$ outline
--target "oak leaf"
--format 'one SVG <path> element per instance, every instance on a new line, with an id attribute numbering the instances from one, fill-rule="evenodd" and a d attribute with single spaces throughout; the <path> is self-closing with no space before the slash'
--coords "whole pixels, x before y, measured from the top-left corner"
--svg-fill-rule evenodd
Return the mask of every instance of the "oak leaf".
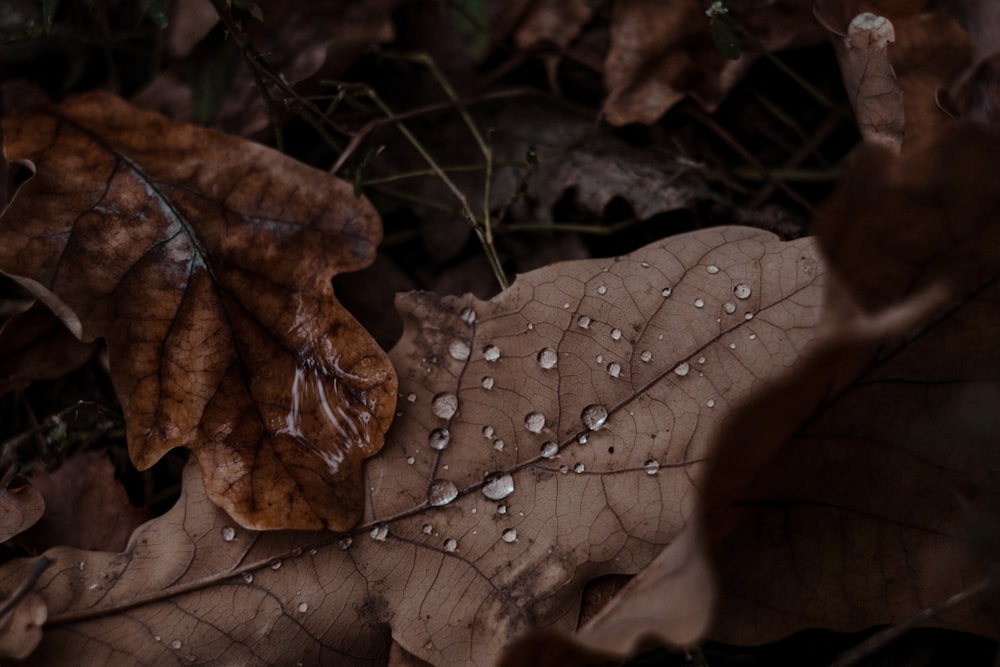
<path id="1" fill-rule="evenodd" d="M 366 664 L 386 661 L 392 639 L 407 653 L 437 665 L 492 664 L 508 640 L 531 627 L 575 629 L 584 584 L 603 573 L 635 573 L 677 536 L 691 513 L 710 453 L 709 435 L 731 407 L 790 367 L 810 344 L 819 313 L 824 271 L 810 239 L 784 243 L 760 230 L 733 227 L 703 230 L 658 242 L 623 258 L 559 263 L 522 276 L 509 289 L 489 302 L 415 292 L 398 298 L 406 333 L 390 355 L 400 372 L 401 408 L 385 449 L 364 467 L 368 500 L 364 522 L 348 534 L 246 531 L 207 502 L 201 477 L 189 466 L 181 500 L 169 513 L 138 528 L 124 553 L 96 553 L 61 547 L 45 553 L 54 562 L 36 587 L 50 608 L 45 637 L 33 660 L 48 664 L 69 653 L 94 661 L 175 661 L 256 664 Z M 0 592 L 15 588 L 33 561 L 12 562 L 0 570 Z"/>
<path id="2" fill-rule="evenodd" d="M 130 456 L 139 469 L 148 468 L 173 447 L 189 447 L 200 461 L 210 497 L 244 526 L 348 529 L 361 516 L 361 461 L 379 450 L 394 407 L 395 377 L 387 357 L 335 299 L 330 282 L 333 273 L 358 269 L 371 262 L 381 231 L 377 215 L 366 200 L 355 200 L 348 184 L 257 144 L 193 126 L 174 125 L 159 115 L 141 111 L 108 94 L 92 94 L 4 122 L 5 155 L 30 167 L 35 174 L 20 187 L 0 220 L 0 265 L 54 310 L 81 340 L 107 339 L 113 385 L 124 408 Z"/>

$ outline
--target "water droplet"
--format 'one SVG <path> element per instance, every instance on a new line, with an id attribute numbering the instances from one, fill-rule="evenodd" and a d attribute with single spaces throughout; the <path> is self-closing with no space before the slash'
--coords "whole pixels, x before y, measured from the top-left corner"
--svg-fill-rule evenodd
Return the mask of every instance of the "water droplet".
<path id="1" fill-rule="evenodd" d="M 577 463 L 574 467 L 574 471 L 575 473 L 580 474 L 584 472 L 585 471 L 585 467 L 583 463 Z"/>
<path id="2" fill-rule="evenodd" d="M 450 431 L 446 428 L 437 428 L 430 432 L 428 439 L 428 444 L 432 449 L 439 450 L 444 450 L 448 445 L 450 441 Z"/>
<path id="3" fill-rule="evenodd" d="M 279 570 L 282 566 L 282 561 L 280 560 L 275 560 L 269 567 L 273 570 Z"/>
<path id="4" fill-rule="evenodd" d="M 576 439 L 578 444 L 583 445 L 587 444 L 588 440 L 588 436 L 586 432 L 578 434 L 577 439 Z"/>
<path id="5" fill-rule="evenodd" d="M 197 658 L 197 656 L 193 654 L 189 653 L 184 656 L 184 658 L 185 662 L 192 663 L 196 662 Z"/>
<path id="6" fill-rule="evenodd" d="M 710 399 L 706 401 L 706 406 L 710 408 L 712 408 L 716 405 L 714 399 Z"/>
<path id="7" fill-rule="evenodd" d="M 748 321 L 753 319 L 754 315 L 752 312 L 747 312 L 744 317 Z"/>
<path id="8" fill-rule="evenodd" d="M 735 296 L 739 299 L 744 300 L 751 296 L 752 290 L 749 284 L 745 283 L 740 283 L 735 286 L 733 291 Z"/>
<path id="9" fill-rule="evenodd" d="M 619 377 L 621 372 L 621 366 L 618 362 L 613 362 L 609 364 L 607 369 L 609 374 L 610 375 L 615 378 Z"/>
<path id="10" fill-rule="evenodd" d="M 534 324 L 530 322 L 529 322 L 526 327 L 529 331 L 533 330 L 534 326 Z"/>
<path id="11" fill-rule="evenodd" d="M 737 346 L 736 345 L 735 343 L 730 343 L 728 346 L 730 350 L 735 350 Z"/>
<path id="12" fill-rule="evenodd" d="M 649 362 L 652 358 L 652 352 L 648 350 L 643 350 L 640 355 L 640 360 L 644 362 Z"/>
<path id="13" fill-rule="evenodd" d="M 569 309 L 570 308 L 570 304 L 568 302 L 564 302 L 562 306 L 564 310 L 565 309 Z"/>
<path id="14" fill-rule="evenodd" d="M 699 298 L 694 301 L 695 308 L 703 308 L 705 304 L 704 305 L 704 300 L 701 298 Z"/>
<path id="15" fill-rule="evenodd" d="M 675 374 L 682 377 L 688 375 L 690 368 L 688 362 L 681 362 L 676 366 L 674 370 Z"/>
<path id="16" fill-rule="evenodd" d="M 699 364 L 703 364 L 706 362 L 706 358 L 704 356 L 700 356 L 697 360 L 698 365 Z"/>
<path id="17" fill-rule="evenodd" d="M 297 608 L 298 612 L 302 613 L 306 613 L 308 610 L 308 604 L 305 602 L 301 602 L 298 606 Z"/>
<path id="18" fill-rule="evenodd" d="M 465 342 L 456 340 L 451 343 L 449 347 L 449 353 L 455 360 L 464 361 L 470 356 L 470 348 Z"/>
<path id="19" fill-rule="evenodd" d="M 650 263 L 646 261 L 644 261 L 639 265 L 643 268 L 650 268 Z"/>
<path id="20" fill-rule="evenodd" d="M 466 307 L 461 311 L 460 316 L 463 322 L 470 325 L 475 322 L 476 318 L 476 311 L 471 307 Z"/>
<path id="21" fill-rule="evenodd" d="M 458 399 L 456 395 L 451 393 L 440 393 L 435 396 L 432 401 L 431 408 L 434 415 L 442 419 L 451 419 L 457 411 L 458 407 Z"/>
<path id="22" fill-rule="evenodd" d="M 430 486 L 428 492 L 428 503 L 432 506 L 443 506 L 448 504 L 454 500 L 458 495 L 458 490 L 456 485 L 449 480 L 435 480 Z"/>
<path id="23" fill-rule="evenodd" d="M 559 472 L 564 475 L 568 473 L 569 469 L 568 465 L 564 464 L 561 464 L 559 468 Z"/>
<path id="24" fill-rule="evenodd" d="M 661 295 L 665 298 L 669 297 L 670 296 L 672 292 L 672 288 L 668 287 L 666 287 L 661 290 Z"/>
<path id="25" fill-rule="evenodd" d="M 711 274 L 715 274 L 719 273 L 720 270 L 718 266 L 714 265 L 708 265 L 706 268 L 707 273 Z"/>
<path id="26" fill-rule="evenodd" d="M 505 446 L 505 442 L 501 439 L 496 439 L 493 443 L 494 449 L 498 451 L 503 451 Z"/>
<path id="27" fill-rule="evenodd" d="M 408 456 L 406 460 L 407 464 L 412 465 L 416 464 L 415 463 L 415 457 L 411 456 Z"/>
<path id="28" fill-rule="evenodd" d="M 308 553 L 309 553 L 310 556 L 314 556 L 318 553 L 317 550 L 318 549 L 312 548 L 314 549 L 310 549 Z"/>
<path id="29" fill-rule="evenodd" d="M 494 383 L 494 378 L 490 376 L 484 376 L 481 381 L 481 385 L 484 389 L 489 390 L 493 389 Z"/>
<path id="30" fill-rule="evenodd" d="M 599 429 L 606 423 L 609 415 L 606 406 L 599 404 L 592 404 L 585 407 L 581 414 L 581 419 L 585 427 L 592 431 Z"/>
<path id="31" fill-rule="evenodd" d="M 528 431 L 536 434 L 541 432 L 545 425 L 545 418 L 540 412 L 531 412 L 526 415 L 525 420 L 525 427 Z"/>
<path id="32" fill-rule="evenodd" d="M 417 397 L 416 394 L 411 392 L 407 394 L 406 399 L 408 402 L 413 403 L 415 402 Z"/>
<path id="33" fill-rule="evenodd" d="M 456 540 L 452 538 L 448 538 L 444 543 L 444 549 L 449 552 L 453 552 L 456 551 L 458 545 Z"/>
<path id="34" fill-rule="evenodd" d="M 337 547 L 342 550 L 346 550 L 352 545 L 353 541 L 352 536 L 346 535 L 337 541 Z M 383 526 L 382 528 L 387 531 L 387 529 Z"/>
<path id="35" fill-rule="evenodd" d="M 588 329 L 591 323 L 591 317 L 584 315 L 582 315 L 578 318 L 577 323 L 578 327 L 582 329 Z"/>
<path id="36" fill-rule="evenodd" d="M 551 348 L 546 347 L 539 351 L 537 358 L 538 365 L 544 369 L 551 369 L 557 366 L 558 360 L 558 354 Z"/>
<path id="37" fill-rule="evenodd" d="M 660 465 L 659 461 L 655 459 L 649 459 L 642 465 L 647 475 L 655 475 L 659 472 Z"/>
<path id="38" fill-rule="evenodd" d="M 736 304 L 730 301 L 726 301 L 723 305 L 723 309 L 725 313 L 729 314 L 733 314 L 736 309 Z"/>
<path id="39" fill-rule="evenodd" d="M 486 361 L 491 362 L 495 362 L 501 358 L 501 352 L 499 347 L 495 345 L 489 345 L 484 348 L 483 352 L 483 356 Z"/>
<path id="40" fill-rule="evenodd" d="M 491 440 L 495 432 L 495 428 L 490 425 L 487 425 L 482 428 L 482 433 L 484 437 Z"/>
<path id="41" fill-rule="evenodd" d="M 242 575 L 242 579 L 243 579 L 245 583 L 250 584 L 253 582 L 253 574 L 249 572 L 244 572 Z"/>
<path id="42" fill-rule="evenodd" d="M 514 481 L 512 476 L 508 473 L 502 473 L 498 472 L 487 475 L 482 491 L 483 495 L 492 500 L 500 500 L 510 495 L 514 490 Z"/>
<path id="43" fill-rule="evenodd" d="M 176 649 L 174 650 L 179 649 L 181 648 L 183 644 L 181 640 L 177 639 L 175 639 L 170 644 L 171 648 Z"/>
<path id="44" fill-rule="evenodd" d="M 595 362 L 599 364 L 603 364 L 604 360 L 604 359 L 603 355 L 598 354 L 595 358 Z"/>
<path id="45" fill-rule="evenodd" d="M 604 285 L 599 285 L 596 290 L 597 294 L 602 295 L 606 294 L 607 292 L 607 287 Z"/>
<path id="46" fill-rule="evenodd" d="M 505 515 L 507 512 L 507 506 L 504 504 L 502 504 L 497 507 L 497 513 L 501 515 Z"/>
<path id="47" fill-rule="evenodd" d="M 161 637 L 160 635 L 156 635 L 155 634 L 154 639 L 156 642 L 160 642 L 161 641 Z"/>
<path id="48" fill-rule="evenodd" d="M 231 526 L 225 526 L 221 529 L 222 539 L 227 542 L 230 542 L 234 540 L 236 535 L 236 530 Z"/>
<path id="49" fill-rule="evenodd" d="M 504 530 L 501 537 L 502 540 L 507 543 L 514 543 L 517 539 L 517 535 L 516 530 L 512 528 L 507 528 L 509 529 Z"/>
<path id="50" fill-rule="evenodd" d="M 620 329 L 616 328 L 611 331 L 611 338 L 616 341 L 621 339 L 622 335 L 622 333 Z"/>
<path id="51" fill-rule="evenodd" d="M 431 534 L 433 531 L 433 527 L 431 524 L 427 523 L 422 526 L 422 532 L 425 534 Z"/>
<path id="52" fill-rule="evenodd" d="M 749 340 L 755 340 L 757 337 L 757 335 L 755 334 L 750 334 L 748 337 Z"/>
<path id="53" fill-rule="evenodd" d="M 387 538 L 388 532 L 388 527 L 382 524 L 377 524 L 371 529 L 370 533 L 370 537 L 374 540 L 379 542 L 383 541 Z"/>
<path id="54" fill-rule="evenodd" d="M 554 458 L 559 453 L 559 447 L 557 443 L 553 441 L 548 441 L 542 444 L 540 451 L 542 457 L 548 459 Z"/>

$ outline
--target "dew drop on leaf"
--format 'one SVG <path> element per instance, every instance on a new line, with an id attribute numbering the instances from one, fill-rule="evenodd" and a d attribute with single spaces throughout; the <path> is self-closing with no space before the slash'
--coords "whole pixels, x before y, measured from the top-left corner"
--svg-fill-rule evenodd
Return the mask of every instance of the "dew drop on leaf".
<path id="1" fill-rule="evenodd" d="M 422 532 L 425 534 L 431 534 L 433 531 L 433 527 L 431 524 L 427 523 L 422 526 Z"/>
<path id="2" fill-rule="evenodd" d="M 538 365 L 543 369 L 550 369 L 555 368 L 558 362 L 558 354 L 551 348 L 546 347 L 539 351 L 537 357 Z"/>
<path id="3" fill-rule="evenodd" d="M 446 428 L 438 428 L 430 432 L 428 439 L 428 444 L 432 449 L 439 450 L 444 450 L 448 445 L 450 441 L 450 431 Z"/>
<path id="4" fill-rule="evenodd" d="M 496 439 L 493 443 L 494 449 L 498 451 L 503 451 L 505 446 L 505 442 L 501 439 Z"/>
<path id="5" fill-rule="evenodd" d="M 607 293 L 607 287 L 604 285 L 599 285 L 596 290 L 598 295 L 603 295 Z"/>
<path id="6" fill-rule="evenodd" d="M 672 292 L 672 288 L 668 287 L 666 287 L 661 290 L 661 295 L 665 298 L 669 297 L 670 296 Z"/>
<path id="7" fill-rule="evenodd" d="M 694 301 L 694 306 L 697 308 L 703 308 L 705 304 L 703 298 L 699 298 Z"/>
<path id="8" fill-rule="evenodd" d="M 461 361 L 468 359 L 470 352 L 470 348 L 465 342 L 456 340 L 451 343 L 449 347 L 449 353 L 452 358 Z"/>
<path id="9" fill-rule="evenodd" d="M 497 513 L 501 515 L 505 515 L 507 512 L 507 506 L 504 504 L 502 504 L 497 507 Z"/>
<path id="10" fill-rule="evenodd" d="M 432 401 L 431 408 L 435 416 L 447 420 L 454 416 L 458 408 L 458 399 L 456 395 L 451 393 L 440 393 L 435 396 Z"/>
<path id="11" fill-rule="evenodd" d="M 280 560 L 276 560 L 271 564 L 270 568 L 273 570 L 279 570 L 282 566 L 282 561 Z"/>
<path id="12" fill-rule="evenodd" d="M 514 543 L 517 539 L 517 534 L 516 530 L 512 528 L 507 528 L 509 529 L 504 530 L 501 537 L 504 542 L 509 543 Z"/>
<path id="13" fill-rule="evenodd" d="M 618 362 L 613 362 L 608 365 L 607 370 L 611 377 L 618 378 L 621 372 L 621 366 Z"/>
<path id="14" fill-rule="evenodd" d="M 417 397 L 415 393 L 411 392 L 407 394 L 406 399 L 408 402 L 413 403 L 415 402 Z"/>
<path id="15" fill-rule="evenodd" d="M 493 387 L 495 382 L 493 377 L 489 376 L 484 376 L 481 381 L 481 386 L 485 389 L 490 391 Z"/>
<path id="16" fill-rule="evenodd" d="M 723 304 L 723 309 L 725 313 L 729 314 L 733 314 L 736 310 L 736 306 L 734 302 L 728 301 Z"/>
<path id="17" fill-rule="evenodd" d="M 456 485 L 449 480 L 435 480 L 430 486 L 428 492 L 428 503 L 432 506 L 443 506 L 452 502 L 458 495 L 458 490 Z"/>
<path id="18" fill-rule="evenodd" d="M 231 526 L 225 526 L 221 529 L 222 539 L 227 542 L 230 542 L 234 540 L 236 535 L 236 530 Z"/>
<path id="19" fill-rule="evenodd" d="M 176 650 L 181 648 L 183 644 L 181 640 L 177 639 L 176 639 L 171 642 L 170 647 Z"/>
<path id="20" fill-rule="evenodd" d="M 529 432 L 536 433 L 541 433 L 545 425 L 545 418 L 540 412 L 530 412 L 525 417 L 525 427 Z"/>
<path id="21" fill-rule="evenodd" d="M 308 604 L 305 602 L 301 602 L 298 606 L 297 608 L 298 612 L 302 613 L 306 613 L 308 610 Z"/>
<path id="22" fill-rule="evenodd" d="M 748 321 L 753 319 L 754 315 L 752 312 L 749 312 L 745 314 L 745 320 L 747 320 Z"/>
<path id="23" fill-rule="evenodd" d="M 640 360 L 644 362 L 649 362 L 652 358 L 652 352 L 648 350 L 643 350 L 640 355 Z"/>
<path id="24" fill-rule="evenodd" d="M 735 286 L 733 291 L 735 296 L 740 300 L 744 300 L 750 297 L 752 292 L 750 285 L 746 283 L 740 283 Z"/>
<path id="25" fill-rule="evenodd" d="M 642 465 L 647 475 L 655 475 L 659 472 L 660 465 L 659 461 L 655 459 L 649 459 Z"/>
<path id="26" fill-rule="evenodd" d="M 514 490 L 514 481 L 512 476 L 508 473 L 492 473 L 486 477 L 482 492 L 485 497 L 492 500 L 500 500 L 509 496 Z"/>
<path id="27" fill-rule="evenodd" d="M 622 335 L 621 329 L 615 328 L 611 331 L 611 338 L 616 341 L 621 339 Z"/>
<path id="28" fill-rule="evenodd" d="M 714 399 L 710 399 L 706 401 L 706 406 L 710 408 L 712 408 L 716 405 Z"/>
<path id="29" fill-rule="evenodd" d="M 370 532 L 370 536 L 373 540 L 381 542 L 386 540 L 388 533 L 388 527 L 382 524 L 378 524 L 373 527 Z M 340 546 L 340 542 L 338 542 L 338 546 Z"/>
<path id="30" fill-rule="evenodd" d="M 500 359 L 501 355 L 500 348 L 496 345 L 489 345 L 484 348 L 483 352 L 483 356 L 486 361 L 491 362 L 495 362 Z"/>
<path id="31" fill-rule="evenodd" d="M 444 543 L 444 549 L 449 552 L 453 552 L 456 551 L 458 545 L 456 540 L 452 538 L 448 538 Z"/>
<path id="32" fill-rule="evenodd" d="M 252 573 L 248 572 L 244 572 L 242 575 L 242 579 L 243 579 L 245 583 L 249 584 L 253 583 L 254 578 Z"/>
<path id="33" fill-rule="evenodd" d="M 608 418 L 608 410 L 604 405 L 598 404 L 592 404 L 585 407 L 581 414 L 581 421 L 587 429 L 593 431 L 602 427 L 606 422 Z"/>
<path id="34" fill-rule="evenodd" d="M 564 464 L 561 464 L 559 468 L 559 472 L 564 475 L 568 473 L 569 469 L 568 465 Z"/>
<path id="35" fill-rule="evenodd" d="M 720 269 L 717 265 L 708 265 L 706 268 L 707 273 L 711 274 L 715 274 L 719 273 Z"/>
<path id="36" fill-rule="evenodd" d="M 559 447 L 557 443 L 553 441 L 547 441 L 541 445 L 540 453 L 543 458 L 550 459 L 555 457 L 559 451 Z"/>
<path id="37" fill-rule="evenodd" d="M 476 311 L 471 307 L 466 307 L 461 311 L 460 316 L 463 322 L 470 325 L 476 321 Z"/>
<path id="38" fill-rule="evenodd" d="M 416 464 L 415 463 L 415 457 L 411 456 L 408 456 L 406 460 L 407 464 L 412 465 Z"/>
<path id="39" fill-rule="evenodd" d="M 585 471 L 585 467 L 583 463 L 577 463 L 574 467 L 574 471 L 575 473 L 580 474 L 584 472 Z"/>
<path id="40" fill-rule="evenodd" d="M 589 329 L 591 322 L 591 317 L 584 315 L 582 315 L 578 318 L 577 323 L 578 327 L 582 329 Z"/>
<path id="41" fill-rule="evenodd" d="M 485 425 L 482 429 L 482 433 L 484 437 L 488 439 L 492 439 L 493 435 L 494 435 L 495 431 L 494 427 L 490 425 Z"/>
<path id="42" fill-rule="evenodd" d="M 678 364 L 674 369 L 675 374 L 681 377 L 685 376 L 689 373 L 690 367 L 687 361 Z"/>

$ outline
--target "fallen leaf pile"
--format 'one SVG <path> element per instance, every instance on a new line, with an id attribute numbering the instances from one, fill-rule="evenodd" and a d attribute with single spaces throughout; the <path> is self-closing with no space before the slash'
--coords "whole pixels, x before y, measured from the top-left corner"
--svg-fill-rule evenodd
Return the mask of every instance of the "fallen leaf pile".
<path id="1" fill-rule="evenodd" d="M 1000 401 L 1000 219 L 996 54 L 995 11 L 971 0 L 947 9 L 928 2 L 617 2 L 462 3 L 460 15 L 486 38 L 455 76 L 482 76 L 509 48 L 519 66 L 538 55 L 547 87 L 558 91 L 569 63 L 584 63 L 602 89 L 586 119 L 569 99 L 509 99 L 485 112 L 466 98 L 414 112 L 371 121 L 377 95 L 330 82 L 332 104 L 351 108 L 319 130 L 357 139 L 335 162 L 354 184 L 240 135 L 282 123 L 267 98 L 293 88 L 279 76 L 264 83 L 251 56 L 221 89 L 215 124 L 236 134 L 189 125 L 200 73 L 223 30 L 276 52 L 272 64 L 297 82 L 324 68 L 339 75 L 369 46 L 392 41 L 409 16 L 420 25 L 444 25 L 452 10 L 379 0 L 320 7 L 234 1 L 222 18 L 188 7 L 169 30 L 168 50 L 183 66 L 165 67 L 134 101 L 96 91 L 8 113 L 2 123 L 7 196 L 0 220 L 0 269 L 20 290 L 0 331 L 0 393 L 20 397 L 32 386 L 96 367 L 114 385 L 131 463 L 141 471 L 188 449 L 177 502 L 162 514 L 133 505 L 118 462 L 103 449 L 59 453 L 61 468 L 45 468 L 59 448 L 63 417 L 35 421 L 1 450 L 0 529 L 7 555 L 0 566 L 0 657 L 29 664 L 466 665 L 590 664 L 631 659 L 654 644 L 687 649 L 709 640 L 750 647 L 814 627 L 849 632 L 922 621 L 1000 641 L 997 593 Z M 862 144 L 839 164 L 839 182 L 810 218 L 811 235 L 788 240 L 762 228 L 702 223 L 729 215 L 726 194 L 743 188 L 707 158 L 691 158 L 663 114 L 686 98 L 712 114 L 761 56 L 828 40 L 846 91 L 832 117 L 853 113 Z M 459 263 L 483 210 L 479 240 L 528 228 L 532 247 L 499 268 L 537 265 L 490 299 L 411 290 L 394 298 L 403 333 L 386 354 L 334 295 L 332 278 L 370 266 L 387 227 L 390 250 L 411 232 L 438 264 Z M 656 226 L 655 240 L 618 256 L 552 261 L 538 258 L 589 254 L 579 237 L 557 237 L 567 210 L 593 221 L 618 206 L 638 225 L 690 216 L 692 232 Z M 387 298 L 368 273 L 341 284 L 374 317 Z M 441 169 L 403 122 L 427 132 L 445 107 L 462 122 L 442 129 L 429 153 L 448 157 Z M 468 169 L 458 133 L 486 120 L 481 164 Z M 591 585 L 607 575 L 632 577 L 595 609 Z M 368 131 L 378 141 L 395 132 L 411 142 L 404 152 L 367 146 Z M 449 284 L 445 270 L 430 278 L 413 270 L 395 284 Z M 403 273 L 404 253 L 380 256 L 378 274 Z M 19 466 L 26 442 L 43 451 L 33 472 Z M 400 196 L 399 182 L 433 176 Z M 241 27 L 258 11 L 273 21 Z M 441 205 L 455 189 L 463 209 Z M 313 97 L 285 98 L 293 112 Z M 644 125 L 612 135 L 607 126 Z"/>

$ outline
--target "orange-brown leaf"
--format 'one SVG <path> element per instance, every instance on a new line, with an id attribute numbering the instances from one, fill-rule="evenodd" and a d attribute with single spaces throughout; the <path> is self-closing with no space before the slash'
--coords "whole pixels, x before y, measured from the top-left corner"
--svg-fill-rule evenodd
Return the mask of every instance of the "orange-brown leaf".
<path id="1" fill-rule="evenodd" d="M 175 446 L 189 447 L 201 462 L 209 496 L 244 526 L 348 529 L 362 513 L 361 462 L 380 449 L 395 401 L 395 378 L 387 357 L 334 298 L 329 280 L 334 273 L 358 269 L 370 262 L 381 233 L 378 217 L 367 201 L 354 199 L 349 185 L 259 145 L 208 130 L 176 124 L 105 94 L 92 94 L 4 122 L 6 158 L 29 164 L 35 173 L 18 191 L 0 221 L 0 268 L 18 277 L 84 340 L 107 338 L 113 383 L 125 411 L 130 456 L 144 470 Z"/>

